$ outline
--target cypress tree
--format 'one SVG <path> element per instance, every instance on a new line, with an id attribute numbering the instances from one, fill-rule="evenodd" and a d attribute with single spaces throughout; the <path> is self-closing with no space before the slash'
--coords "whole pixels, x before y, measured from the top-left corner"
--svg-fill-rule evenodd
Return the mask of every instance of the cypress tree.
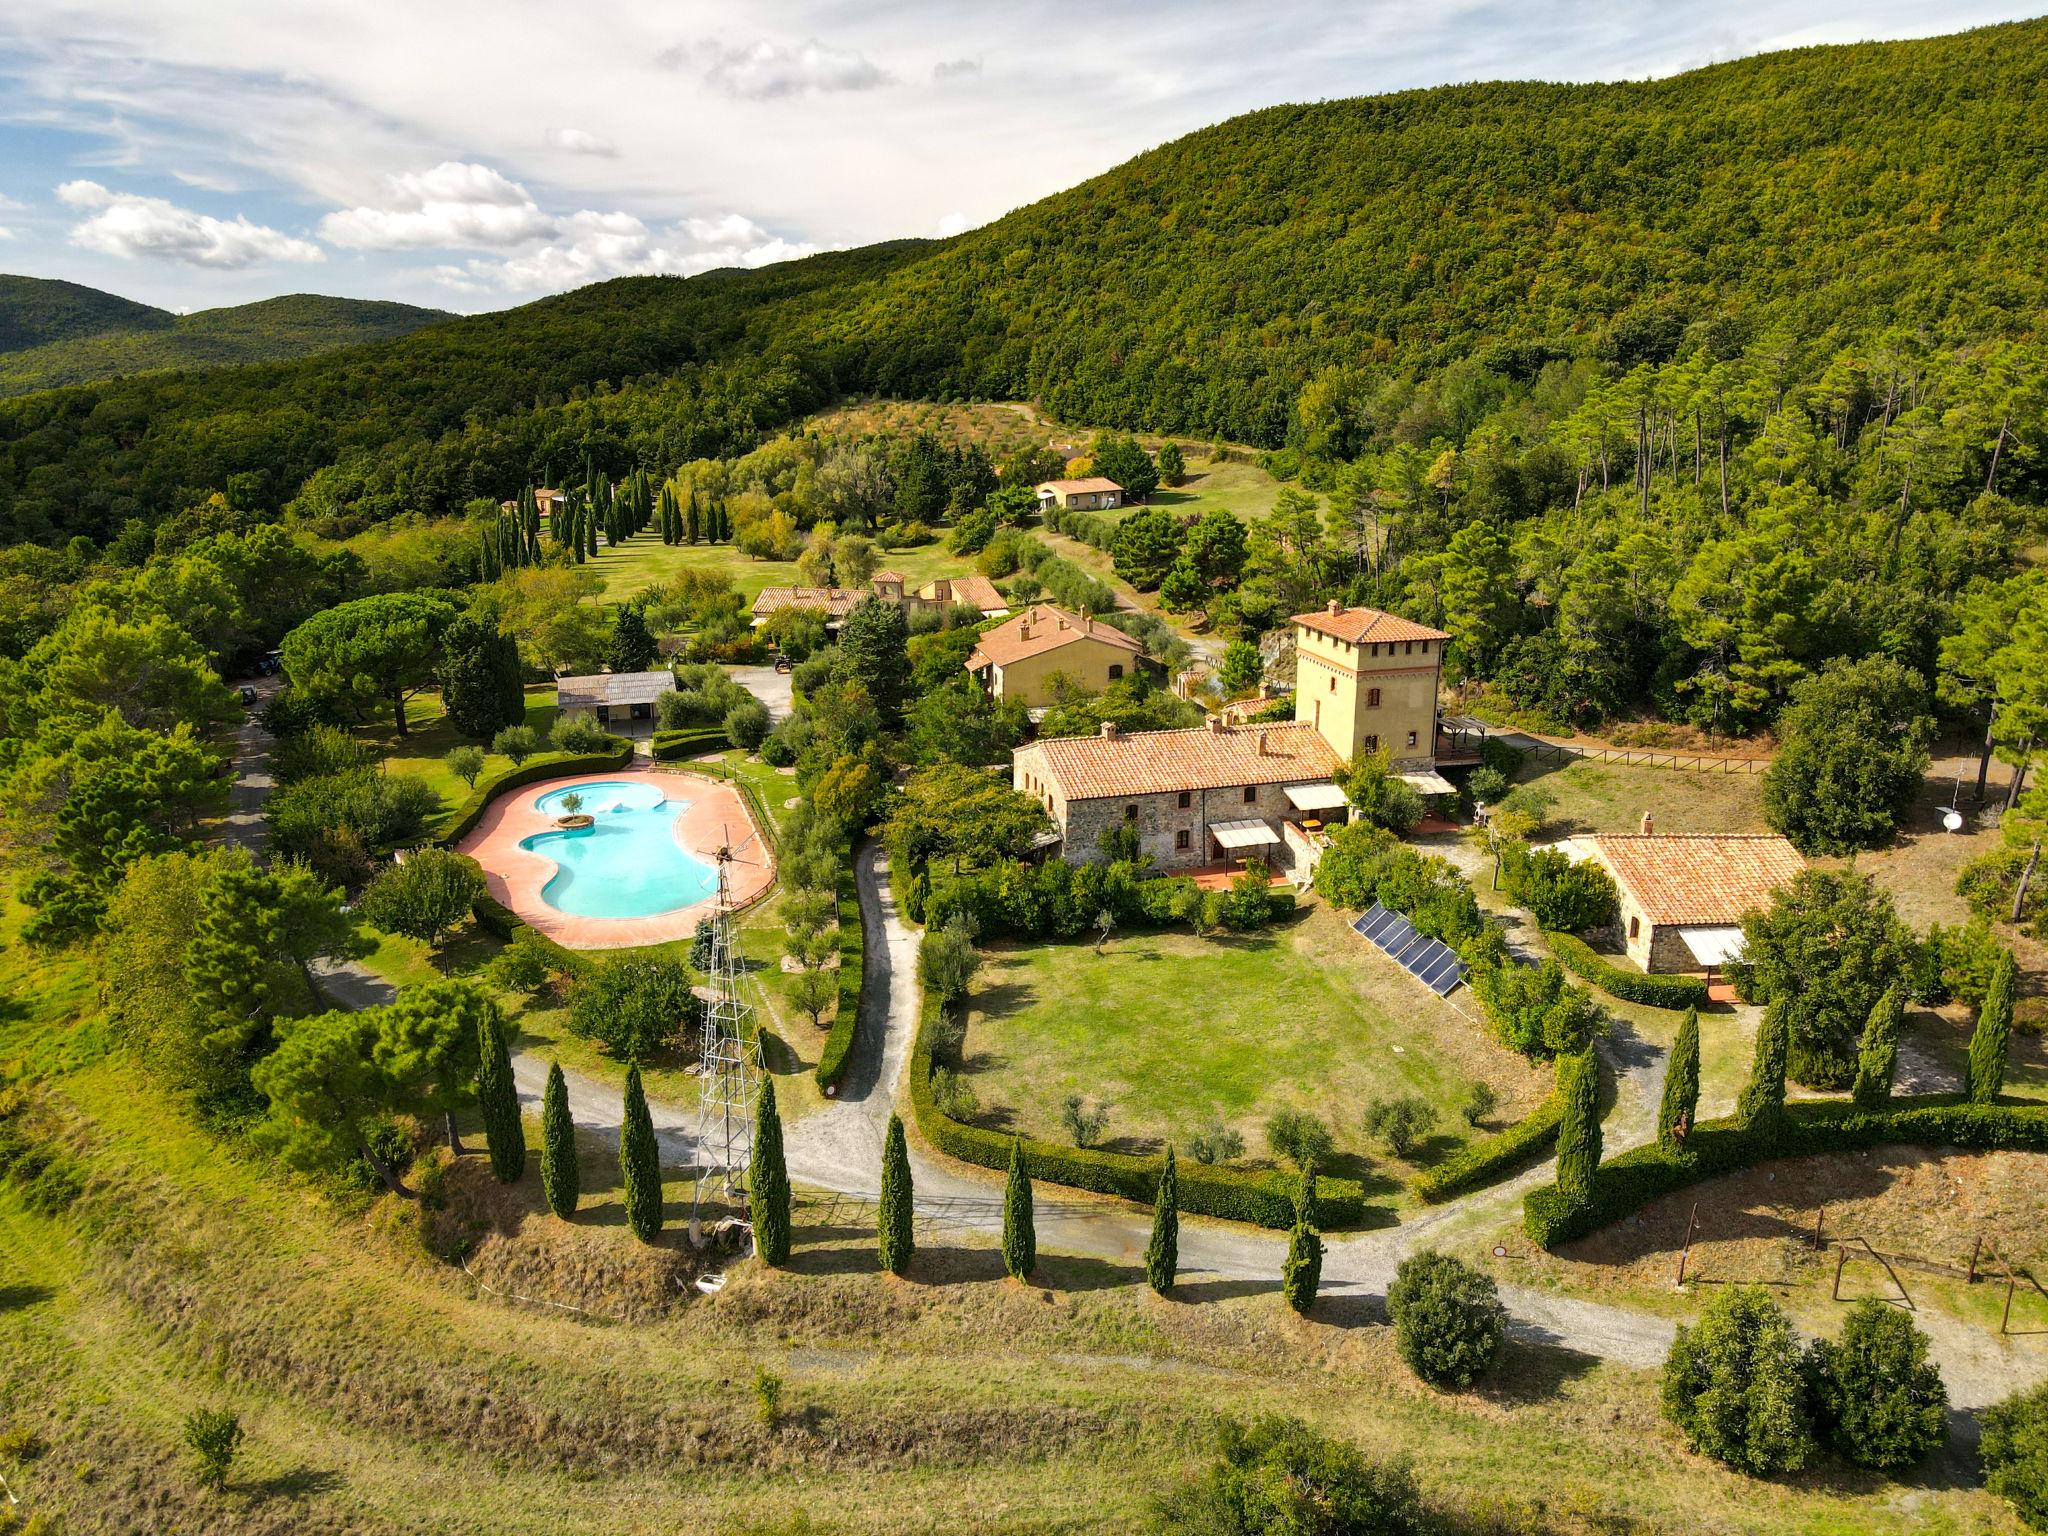
<path id="1" fill-rule="evenodd" d="M 479 1062 L 476 1081 L 479 1102 L 493 1175 L 502 1183 L 515 1183 L 523 1176 L 526 1151 L 523 1128 L 505 1034 L 505 1020 L 499 1007 L 493 1002 L 484 1009 L 478 1021 Z"/>
<path id="2" fill-rule="evenodd" d="M 1859 1046 L 1857 1075 L 1852 1090 L 1852 1100 L 1859 1108 L 1873 1109 L 1884 1107 L 1891 1093 L 1896 1069 L 1899 1032 L 1902 1024 L 1904 1000 L 1901 988 L 1895 984 L 1883 994 L 1872 1009 Z"/>
<path id="3" fill-rule="evenodd" d="M 1556 1185 L 1561 1195 L 1575 1205 L 1584 1205 L 1591 1197 L 1593 1177 L 1601 1158 L 1603 1139 L 1599 1107 L 1597 1058 L 1589 1045 L 1585 1050 L 1556 1058 L 1557 1090 L 1563 1103 L 1558 1134 Z"/>
<path id="4" fill-rule="evenodd" d="M 1297 1313 L 1305 1315 L 1314 1303 L 1319 1286 L 1324 1247 L 1312 1219 L 1315 1204 L 1314 1183 L 1316 1177 L 1314 1165 L 1312 1159 L 1303 1166 L 1296 1198 L 1296 1218 L 1290 1234 L 1288 1250 L 1283 1267 L 1282 1286 L 1287 1302 Z"/>
<path id="5" fill-rule="evenodd" d="M 693 545 L 699 542 L 700 524 L 700 512 L 698 495 L 693 485 L 688 504 L 683 514 L 683 529 L 684 537 L 682 542 Z"/>
<path id="6" fill-rule="evenodd" d="M 907 1269 L 914 1251 L 912 1184 L 905 1134 L 900 1116 L 891 1113 L 884 1148 L 878 1220 L 878 1253 L 883 1269 L 900 1276 Z"/>
<path id="7" fill-rule="evenodd" d="M 1151 1287 L 1162 1296 L 1170 1293 L 1176 1281 L 1178 1249 L 1177 1170 L 1173 1147 L 1168 1146 L 1156 1194 L 1152 1230 L 1145 1257 L 1146 1276 Z"/>
<path id="8" fill-rule="evenodd" d="M 1759 1026 L 1751 1077 L 1738 1100 L 1737 1121 L 1745 1129 L 1772 1129 L 1782 1120 L 1784 1111 L 1789 1033 L 1789 1005 L 1782 1000 L 1768 1005 Z"/>
<path id="9" fill-rule="evenodd" d="M 637 1064 L 629 1068 L 625 1091 L 624 1118 L 619 1141 L 624 1204 L 629 1228 L 641 1241 L 652 1243 L 661 1231 L 663 1218 L 663 1195 L 658 1147 Z"/>
<path id="10" fill-rule="evenodd" d="M 1972 1102 L 1991 1104 L 2002 1090 L 2013 1016 L 2016 965 L 2011 950 L 2002 950 L 1996 962 L 1971 1041 L 1968 1060 L 1968 1096 Z"/>
<path id="11" fill-rule="evenodd" d="M 777 1267 L 787 1262 L 791 1249 L 791 1189 L 786 1166 L 775 1086 L 772 1076 L 764 1074 L 756 1107 L 756 1122 L 750 1156 L 748 1188 L 757 1255 L 766 1263 Z"/>
<path id="12" fill-rule="evenodd" d="M 497 580 L 500 574 L 498 557 L 495 541 L 487 537 L 480 542 L 478 577 L 479 583 L 489 583 Z"/>
<path id="13" fill-rule="evenodd" d="M 1026 1168 L 1020 1138 L 1014 1137 L 1005 1191 L 1002 1251 L 1005 1268 L 1010 1276 L 1019 1280 L 1027 1280 L 1035 1267 L 1036 1251 L 1032 1185 Z"/>
<path id="14" fill-rule="evenodd" d="M 1696 1119 L 1699 1092 L 1700 1046 L 1697 1008 L 1689 1007 L 1685 1012 L 1670 1056 L 1664 1081 L 1657 1124 L 1657 1143 L 1666 1152 L 1679 1152 Z"/>
<path id="15" fill-rule="evenodd" d="M 541 1173 L 544 1196 L 549 1207 L 557 1216 L 566 1220 L 573 1216 L 580 1199 L 580 1177 L 575 1140 L 574 1124 L 568 1104 L 565 1079 L 558 1063 L 552 1063 L 543 1096 L 543 1142 L 541 1156 Z"/>

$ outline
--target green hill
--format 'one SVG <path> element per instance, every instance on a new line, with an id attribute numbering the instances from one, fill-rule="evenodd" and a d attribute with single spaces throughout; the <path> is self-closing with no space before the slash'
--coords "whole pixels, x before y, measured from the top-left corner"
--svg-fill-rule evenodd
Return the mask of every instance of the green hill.
<path id="1" fill-rule="evenodd" d="M 396 337 L 449 317 L 447 313 L 394 302 L 294 295 L 186 315 L 173 314 L 72 283 L 0 275 L 0 396 L 153 371 L 206 368 L 301 356 L 341 346 Z"/>
<path id="2" fill-rule="evenodd" d="M 237 477 L 240 495 L 280 508 L 324 470 L 326 500 L 444 512 L 582 454 L 655 467 L 734 446 L 852 390 L 935 398 L 1037 396 L 1059 417 L 1280 445 L 1302 430 L 1304 400 L 1356 394 L 1363 376 L 1435 369 L 1470 356 L 1521 379 L 1558 355 L 1627 364 L 1784 333 L 1831 348 L 1909 326 L 1947 342 L 2037 335 L 2048 291 L 2048 22 L 2033 21 L 1932 40 L 1770 54 L 1647 84 L 1463 86 L 1261 111 L 1191 135 L 965 236 L 941 243 L 903 242 L 752 272 L 620 281 L 318 360 L 170 377 L 142 376 L 0 403 L 0 537 L 98 536 Z"/>

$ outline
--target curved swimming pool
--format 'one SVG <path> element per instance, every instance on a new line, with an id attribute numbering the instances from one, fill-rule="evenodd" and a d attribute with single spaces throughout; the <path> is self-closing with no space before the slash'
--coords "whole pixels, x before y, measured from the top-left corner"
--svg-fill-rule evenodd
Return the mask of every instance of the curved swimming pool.
<path id="1" fill-rule="evenodd" d="M 684 851 L 676 842 L 673 823 L 689 802 L 668 799 L 659 786 L 644 783 L 598 782 L 549 791 L 535 799 L 534 809 L 551 817 L 572 814 L 564 802 L 571 794 L 580 798 L 579 812 L 592 818 L 591 826 L 551 830 L 524 838 L 519 846 L 551 859 L 557 870 L 542 888 L 541 899 L 558 911 L 577 916 L 601 918 L 646 917 L 674 911 L 710 898 L 717 890 L 716 868 Z"/>

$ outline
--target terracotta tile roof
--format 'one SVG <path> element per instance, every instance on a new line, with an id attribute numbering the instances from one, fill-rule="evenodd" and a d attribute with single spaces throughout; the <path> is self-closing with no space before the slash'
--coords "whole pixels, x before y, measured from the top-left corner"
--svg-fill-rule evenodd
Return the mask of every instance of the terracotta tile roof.
<path id="1" fill-rule="evenodd" d="M 966 604 L 988 614 L 1005 610 L 1008 604 L 991 580 L 981 575 L 974 574 L 961 577 L 936 579 L 919 589 L 919 596 L 932 601 Z"/>
<path id="2" fill-rule="evenodd" d="M 1736 924 L 1745 911 L 1767 905 L 1774 891 L 1790 883 L 1806 866 L 1802 857 L 1785 838 L 1772 834 L 1649 834 L 1599 834 L 1589 840 L 1619 885 L 1653 925 L 1726 926 Z"/>
<path id="3" fill-rule="evenodd" d="M 1054 480 L 1042 483 L 1035 488 L 1041 492 L 1050 491 L 1060 495 L 1083 493 L 1094 493 L 1110 491 L 1120 491 L 1124 488 L 1118 483 L 1103 476 L 1092 476 L 1087 478 Z"/>
<path id="4" fill-rule="evenodd" d="M 1135 654 L 1142 654 L 1141 644 L 1110 624 L 1074 615 L 1050 604 L 1036 604 L 983 634 L 964 664 L 971 671 L 988 665 L 1009 666 L 1020 660 L 1052 651 L 1083 640 L 1092 640 Z"/>
<path id="5" fill-rule="evenodd" d="M 1370 607 L 1338 608 L 1333 605 L 1331 609 L 1293 615 L 1293 623 L 1351 643 L 1378 643 L 1423 640 L 1449 640 L 1447 633 Z"/>
<path id="6" fill-rule="evenodd" d="M 865 590 L 830 587 L 768 587 L 763 589 L 752 605 L 752 613 L 758 620 L 782 608 L 801 607 L 822 609 L 830 620 L 842 619 L 858 601 L 871 594 Z"/>
<path id="7" fill-rule="evenodd" d="M 1250 726 L 1223 726 L 1042 740 L 1023 750 L 1041 752 L 1049 780 L 1070 800 L 1328 780 L 1342 764 L 1338 754 L 1313 726 L 1296 721 Z"/>
<path id="8" fill-rule="evenodd" d="M 906 579 L 901 573 L 893 570 L 882 570 L 874 573 L 871 581 L 875 583 L 891 582 L 901 585 Z"/>

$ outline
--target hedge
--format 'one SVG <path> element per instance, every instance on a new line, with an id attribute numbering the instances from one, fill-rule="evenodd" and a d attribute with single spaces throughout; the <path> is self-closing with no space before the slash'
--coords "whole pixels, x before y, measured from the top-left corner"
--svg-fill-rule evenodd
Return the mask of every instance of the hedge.
<path id="1" fill-rule="evenodd" d="M 1183 1160 L 1178 1165 L 1179 1210 L 1285 1230 L 1293 1224 L 1294 1179 L 1289 1175 L 1223 1168 Z M 1121 1197 L 1148 1207 L 1154 1200 L 1162 1160 L 1028 1139 L 1022 1143 L 1031 1178 Z M 1008 1169 L 1013 1134 L 962 1124 L 941 1112 L 931 1097 L 931 1033 L 940 1016 L 938 1002 L 927 996 L 923 1000 L 910 1065 L 912 1111 L 921 1133 L 934 1147 L 964 1162 L 999 1171 Z M 1318 1178 L 1319 1211 L 1327 1229 L 1360 1225 L 1365 1209 L 1363 1187 L 1353 1179 Z"/>
<path id="2" fill-rule="evenodd" d="M 1543 1247 L 1584 1236 L 1634 1212 L 1656 1198 L 1696 1182 L 1778 1158 L 1837 1152 L 1893 1143 L 1951 1146 L 1969 1150 L 2048 1150 L 2048 1105 L 1976 1105 L 1956 1095 L 1928 1095 L 1896 1100 L 1884 1109 L 1867 1110 L 1841 1100 L 1787 1104 L 1783 1124 L 1774 1129 L 1745 1130 L 1730 1118 L 1700 1122 L 1687 1137 L 1683 1153 L 1671 1154 L 1652 1143 L 1624 1153 L 1597 1168 L 1590 1200 L 1579 1210 L 1566 1205 L 1552 1182 L 1529 1192 L 1524 1199 L 1524 1229 Z"/>
<path id="3" fill-rule="evenodd" d="M 1707 983 L 1699 977 L 1655 975 L 1628 970 L 1612 964 L 1574 934 L 1545 929 L 1543 934 L 1555 958 L 1568 969 L 1595 986 L 1617 998 L 1647 1006 L 1675 1010 L 1706 1006 L 1709 1001 Z"/>
<path id="4" fill-rule="evenodd" d="M 731 746 L 731 741 L 722 725 L 672 730 L 656 730 L 651 737 L 651 755 L 655 760 L 668 761 L 716 750 L 721 751 Z"/>
<path id="5" fill-rule="evenodd" d="M 558 970 L 571 975 L 580 973 L 586 965 L 585 957 L 532 928 L 508 908 L 487 893 L 478 897 L 471 909 L 478 926 L 507 944 L 523 932 L 532 935 L 532 941 L 547 951 Z M 468 862 L 482 874 L 481 866 L 463 857 Z"/>
<path id="6" fill-rule="evenodd" d="M 530 757 L 520 764 L 480 780 L 460 806 L 445 819 L 434 840 L 450 848 L 470 832 L 496 797 L 510 790 L 548 778 L 622 770 L 633 760 L 633 743 L 614 736 L 615 749 L 607 753 L 547 753 Z"/>
<path id="7" fill-rule="evenodd" d="M 838 877 L 837 904 L 839 931 L 838 995 L 832 1025 L 813 1073 L 820 1090 L 834 1091 L 844 1074 L 855 1042 L 864 975 L 865 936 L 851 849 Z"/>
<path id="8" fill-rule="evenodd" d="M 1542 1153 L 1553 1146 L 1563 1110 L 1562 1098 L 1554 1091 L 1522 1120 L 1494 1135 L 1475 1141 L 1417 1178 L 1413 1186 L 1421 1199 L 1433 1203 L 1490 1181 Z"/>
<path id="9" fill-rule="evenodd" d="M 935 876 L 924 916 L 928 927 L 943 928 L 954 913 L 962 910 L 973 918 L 979 938 L 1070 939 L 1092 931 L 1098 914 L 1108 909 L 1121 929 L 1132 932 L 1172 928 L 1185 922 L 1172 912 L 1177 895 L 1196 888 L 1190 876 L 1141 876 L 1130 864 L 1050 860 L 1037 864 L 1008 860 L 951 877 Z M 1262 924 L 1283 924 L 1297 915 L 1297 897 L 1291 885 L 1268 887 Z"/>

